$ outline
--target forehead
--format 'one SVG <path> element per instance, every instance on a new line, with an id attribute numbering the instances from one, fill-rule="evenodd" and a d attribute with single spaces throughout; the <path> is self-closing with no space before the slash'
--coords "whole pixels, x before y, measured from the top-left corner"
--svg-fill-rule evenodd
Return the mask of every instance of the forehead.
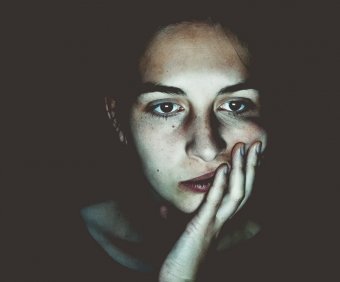
<path id="1" fill-rule="evenodd" d="M 225 30 L 219 25 L 213 25 L 205 23 L 183 23 L 169 26 L 157 33 L 148 46 L 140 62 L 140 69 L 143 81 L 150 81 L 161 80 L 164 75 L 168 77 L 179 73 L 208 71 L 209 73 L 216 71 L 246 73 L 246 65 L 248 61 L 248 51 L 238 41 L 236 36 Z"/>

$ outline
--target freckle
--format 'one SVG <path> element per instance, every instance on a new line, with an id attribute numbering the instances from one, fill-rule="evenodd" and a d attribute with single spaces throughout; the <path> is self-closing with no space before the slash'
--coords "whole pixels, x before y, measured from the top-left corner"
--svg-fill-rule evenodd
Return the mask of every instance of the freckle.
<path id="1" fill-rule="evenodd" d="M 175 125 L 172 125 L 172 128 L 175 128 Z"/>
<path id="2" fill-rule="evenodd" d="M 157 172 L 159 172 L 159 169 L 157 169 Z"/>

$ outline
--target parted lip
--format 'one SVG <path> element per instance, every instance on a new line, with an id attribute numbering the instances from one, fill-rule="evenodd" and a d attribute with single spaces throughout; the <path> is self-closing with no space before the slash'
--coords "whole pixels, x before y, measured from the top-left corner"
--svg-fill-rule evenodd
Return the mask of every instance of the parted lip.
<path id="1" fill-rule="evenodd" d="M 180 182 L 184 184 L 187 183 L 201 181 L 212 179 L 213 179 L 214 175 L 215 175 L 215 171 L 213 171 L 208 173 L 207 173 L 192 179 L 187 180 L 183 181 Z"/>

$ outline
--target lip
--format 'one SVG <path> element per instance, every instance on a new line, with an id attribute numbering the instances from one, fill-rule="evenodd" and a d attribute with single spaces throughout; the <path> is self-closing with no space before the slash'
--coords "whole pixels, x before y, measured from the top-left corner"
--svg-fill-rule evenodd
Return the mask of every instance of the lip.
<path id="1" fill-rule="evenodd" d="M 195 178 L 184 181 L 182 182 L 196 181 L 200 181 L 205 180 L 211 178 L 213 178 L 215 174 L 215 171 L 213 171 L 202 175 Z"/>
<path id="2" fill-rule="evenodd" d="M 204 193 L 208 192 L 211 186 L 214 179 L 215 171 L 214 171 L 207 173 L 198 177 L 188 180 L 180 182 L 179 185 L 183 190 L 190 191 L 196 193 Z"/>

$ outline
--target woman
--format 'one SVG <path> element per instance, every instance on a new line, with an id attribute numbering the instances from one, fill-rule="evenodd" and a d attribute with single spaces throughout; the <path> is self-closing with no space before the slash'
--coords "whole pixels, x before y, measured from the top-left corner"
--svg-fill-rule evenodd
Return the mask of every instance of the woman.
<path id="1" fill-rule="evenodd" d="M 229 236 L 225 228 L 230 220 L 245 205 L 252 192 L 258 161 L 267 144 L 267 134 L 261 123 L 261 95 L 250 72 L 250 53 L 243 42 L 223 22 L 198 18 L 191 20 L 174 20 L 162 25 L 157 31 L 147 36 L 146 44 L 136 52 L 137 72 L 135 78 L 130 81 L 128 91 L 105 97 L 107 113 L 112 122 L 121 142 L 125 160 L 129 160 L 122 178 L 124 182 L 114 181 L 121 188 L 115 198 L 82 208 L 82 217 L 91 236 L 113 260 L 134 272 L 152 272 L 161 281 L 194 281 L 199 278 L 209 257 L 226 248 Z"/>

